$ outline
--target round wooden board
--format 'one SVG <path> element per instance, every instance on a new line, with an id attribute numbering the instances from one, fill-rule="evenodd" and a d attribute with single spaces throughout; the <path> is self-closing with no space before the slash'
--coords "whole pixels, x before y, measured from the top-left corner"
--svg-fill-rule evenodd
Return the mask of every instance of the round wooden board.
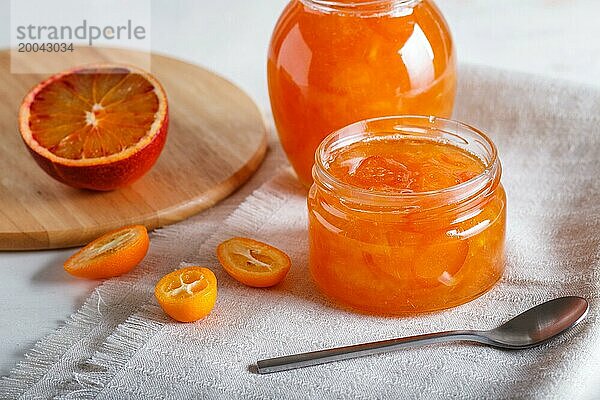
<path id="1" fill-rule="evenodd" d="M 0 171 L 0 250 L 24 250 L 69 247 L 83 244 L 110 230 L 129 224 L 142 224 L 151 229 L 176 222 L 211 206 L 228 195 L 247 180 L 259 166 L 265 154 L 267 145 L 265 124 L 260 110 L 246 94 L 226 80 L 200 67 L 170 58 L 156 55 L 151 56 L 151 71 L 165 87 L 169 101 L 171 121 L 166 145 L 157 163 L 149 173 L 130 187 L 110 192 L 96 192 L 73 189 L 52 179 L 40 169 L 29 154 L 17 130 L 17 113 L 21 100 L 31 88 L 48 75 L 22 74 L 11 74 L 9 51 L 1 51 L 0 56 Z M 63 65 L 65 59 L 51 54 L 40 54 L 39 62 L 47 63 L 50 71 L 53 61 L 62 68 L 89 62 L 125 62 L 134 65 L 149 55 L 125 50 L 89 48 L 79 49 L 68 58 L 69 65 Z"/>

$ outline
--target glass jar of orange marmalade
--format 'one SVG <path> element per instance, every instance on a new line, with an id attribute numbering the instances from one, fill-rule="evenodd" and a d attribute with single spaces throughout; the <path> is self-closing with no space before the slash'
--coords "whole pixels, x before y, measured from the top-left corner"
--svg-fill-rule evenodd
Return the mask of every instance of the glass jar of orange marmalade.
<path id="1" fill-rule="evenodd" d="M 431 0 L 292 0 L 283 12 L 274 30 L 268 56 L 268 82 L 273 115 L 283 147 L 300 180 L 307 186 L 312 182 L 311 171 L 317 146 L 326 135 L 353 122 L 383 115 L 414 114 L 450 117 L 453 109 L 456 81 L 454 48 L 449 29 L 442 15 Z"/>
<path id="2" fill-rule="evenodd" d="M 470 301 L 490 289 L 503 273 L 506 197 L 500 181 L 501 167 L 495 145 L 486 135 L 474 128 L 458 122 L 432 117 L 407 116 L 372 119 L 352 124 L 328 136 L 317 149 L 313 171 L 314 182 L 308 196 L 310 259 L 310 270 L 314 280 L 322 291 L 346 305 L 361 311 L 382 314 L 405 314 L 425 312 L 451 307 Z"/>

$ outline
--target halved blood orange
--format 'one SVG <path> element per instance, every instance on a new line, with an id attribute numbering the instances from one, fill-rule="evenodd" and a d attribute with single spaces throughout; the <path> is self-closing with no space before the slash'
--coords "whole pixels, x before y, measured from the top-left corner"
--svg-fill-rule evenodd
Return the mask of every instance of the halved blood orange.
<path id="1" fill-rule="evenodd" d="M 158 80 L 149 73 L 132 66 L 116 65 L 92 65 L 72 69 L 53 76 L 38 85 L 24 98 L 19 111 L 19 128 L 24 141 L 37 163 L 52 177 L 70 186 L 98 190 L 111 190 L 128 185 L 143 176 L 155 163 L 166 141 L 168 125 L 168 107 L 166 94 Z"/>
<path id="2" fill-rule="evenodd" d="M 135 225 L 118 229 L 108 233 L 91 242 L 73 255 L 64 263 L 64 269 L 70 274 L 79 277 L 91 279 L 103 279 L 121 275 L 130 271 L 142 261 L 149 249 L 149 239 L 146 228 L 140 225 Z"/>

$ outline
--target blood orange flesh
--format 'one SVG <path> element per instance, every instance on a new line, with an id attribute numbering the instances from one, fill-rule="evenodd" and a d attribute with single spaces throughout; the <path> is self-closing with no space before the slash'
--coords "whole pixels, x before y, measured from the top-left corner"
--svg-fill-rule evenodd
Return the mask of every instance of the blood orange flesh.
<path id="1" fill-rule="evenodd" d="M 19 117 L 21 135 L 35 159 L 45 171 L 58 180 L 74 187 L 101 190 L 110 190 L 130 184 L 148 171 L 156 161 L 165 143 L 168 124 L 168 110 L 166 94 L 158 81 L 150 74 L 134 67 L 114 65 L 100 65 L 77 68 L 55 75 L 37 86 L 26 96 L 21 106 Z"/>

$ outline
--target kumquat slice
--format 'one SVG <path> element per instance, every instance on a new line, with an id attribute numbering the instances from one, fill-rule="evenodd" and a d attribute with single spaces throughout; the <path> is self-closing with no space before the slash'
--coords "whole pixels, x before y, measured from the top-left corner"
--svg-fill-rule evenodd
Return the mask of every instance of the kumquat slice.
<path id="1" fill-rule="evenodd" d="M 213 272 L 209 269 L 197 266 L 191 266 L 174 271 L 161 278 L 155 287 L 155 296 L 159 304 L 167 315 L 180 322 L 191 322 L 196 321 L 208 315 L 214 307 L 217 296 L 217 281 Z"/>
<path id="2" fill-rule="evenodd" d="M 78 277 L 90 279 L 101 279 L 114 277 L 129 272 L 143 260 L 149 248 L 149 239 L 146 227 L 139 225 L 117 229 L 102 236 L 88 244 L 64 262 L 64 269 L 70 274 Z"/>
<path id="3" fill-rule="evenodd" d="M 239 282 L 252 287 L 268 287 L 273 286 L 281 282 L 285 277 L 290 269 L 291 263 L 289 256 L 281 250 L 267 244 L 248 238 L 241 238 L 237 237 L 228 240 L 220 244 L 217 248 L 217 256 L 221 264 L 227 273 Z"/>

